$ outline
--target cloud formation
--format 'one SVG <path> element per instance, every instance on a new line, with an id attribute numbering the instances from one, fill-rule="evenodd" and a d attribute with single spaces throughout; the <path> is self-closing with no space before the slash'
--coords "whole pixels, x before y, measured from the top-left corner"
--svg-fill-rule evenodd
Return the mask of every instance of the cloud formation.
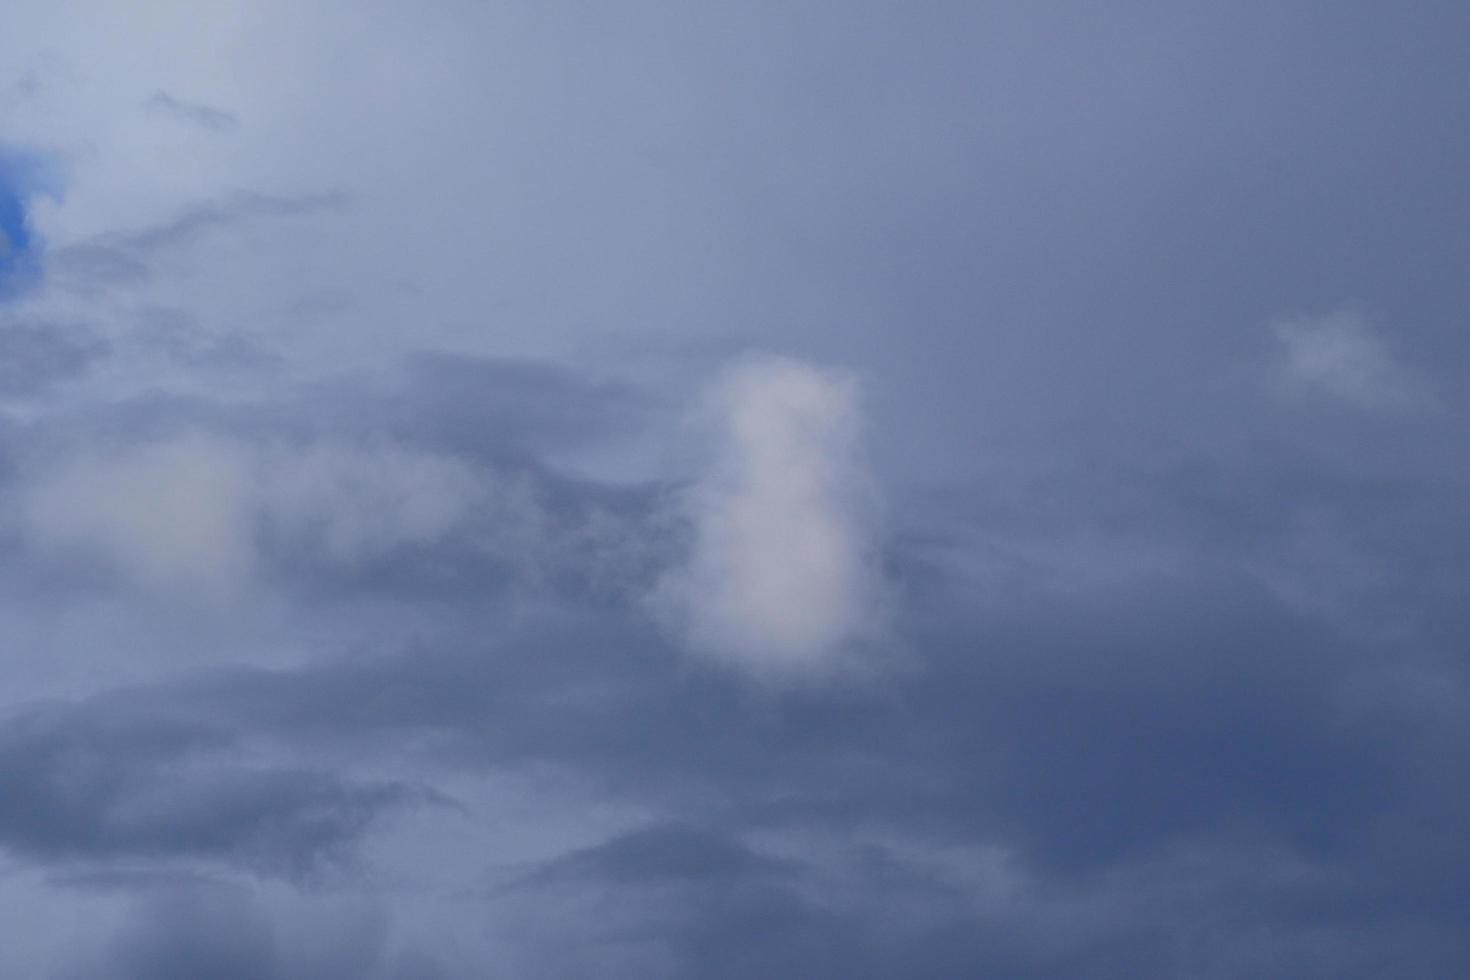
<path id="1" fill-rule="evenodd" d="M 864 464 L 859 390 L 854 378 L 791 359 L 753 356 L 728 369 L 706 397 L 704 422 L 713 446 L 708 469 L 683 499 L 693 544 L 687 562 L 664 577 L 655 600 L 695 652 L 766 676 L 785 677 L 823 671 L 838 665 L 876 628 L 880 594 L 874 534 L 873 487 Z"/>
<path id="2" fill-rule="evenodd" d="M 31 858 L 90 859 L 104 862 L 144 857 L 162 860 L 197 859 L 223 862 L 271 875 L 304 876 L 342 856 L 380 812 L 415 800 L 415 790 L 400 783 L 356 780 L 294 762 L 263 762 L 258 754 L 236 752 L 237 734 L 224 725 L 174 719 L 148 705 L 142 711 L 104 700 L 36 707 L 0 723 L 0 758 L 8 771 L 7 804 L 0 818 L 0 847 Z"/>
<path id="3" fill-rule="evenodd" d="M 621 4 L 223 0 L 205 5 L 10 0 L 0 41 L 0 226 L 18 258 L 0 302 L 0 901 L 6 975 L 42 978 L 677 980 L 1045 978 L 1468 977 L 1470 665 L 1466 663 L 1470 461 L 1464 445 L 1469 337 L 1465 4 L 1115 4 L 1085 19 L 1038 4 Z M 796 355 L 737 360 L 702 402 L 699 461 L 671 454 L 692 386 L 751 349 Z M 1373 317 L 1331 313 L 1348 296 Z"/>
<path id="4" fill-rule="evenodd" d="M 241 588 L 254 570 L 255 555 L 250 514 L 254 490 L 250 461 L 244 448 L 232 442 L 197 434 L 116 451 L 88 450 L 66 460 L 28 489 L 21 513 L 25 528 L 43 552 L 74 553 L 96 558 L 148 587 L 196 591 L 223 598 Z"/>
<path id="5" fill-rule="evenodd" d="M 1341 311 L 1324 315 L 1277 319 L 1270 326 L 1281 347 L 1282 361 L 1280 368 L 1283 380 L 1293 390 L 1334 399 L 1368 408 L 1402 407 L 1418 401 L 1424 394 L 1422 386 L 1395 358 L 1368 318 L 1356 312 Z"/>
<path id="6" fill-rule="evenodd" d="M 97 559 L 144 587 L 227 600 L 251 585 L 271 543 L 310 555 L 323 564 L 352 565 L 407 545 L 440 540 L 490 495 L 484 475 L 452 458 L 385 445 L 372 448 L 325 445 L 259 445 L 231 437 L 194 432 L 114 449 L 87 448 L 63 457 L 25 488 L 20 515 L 24 531 L 42 553 L 57 557 L 76 555 Z"/>

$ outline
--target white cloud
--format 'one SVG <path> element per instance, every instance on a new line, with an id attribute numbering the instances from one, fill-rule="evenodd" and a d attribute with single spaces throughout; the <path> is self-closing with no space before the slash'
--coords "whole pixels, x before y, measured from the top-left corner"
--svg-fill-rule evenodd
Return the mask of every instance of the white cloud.
<path id="1" fill-rule="evenodd" d="M 124 455 L 84 451 L 39 480 L 29 491 L 22 513 L 34 541 L 45 549 L 77 552 L 97 557 L 149 587 L 183 587 L 216 595 L 231 593 L 248 578 L 255 560 L 248 510 L 252 490 L 249 460 L 238 444 L 199 436 L 142 446 Z"/>
<path id="2" fill-rule="evenodd" d="M 666 620 L 681 631 L 694 651 L 773 677 L 818 673 L 844 663 L 877 626 L 880 595 L 873 537 L 873 490 L 862 456 L 858 390 L 853 379 L 789 359 L 747 359 L 729 370 L 710 394 L 706 406 L 716 452 L 710 468 L 683 500 L 694 536 L 688 561 L 662 578 L 654 599 Z"/>
<path id="3" fill-rule="evenodd" d="M 1282 348 L 1281 376 L 1291 390 L 1332 397 L 1366 407 L 1391 407 L 1411 404 L 1422 397 L 1422 388 L 1407 370 L 1397 362 L 1369 321 L 1359 314 L 1345 311 L 1324 315 L 1277 319 L 1270 325 Z"/>
<path id="4" fill-rule="evenodd" d="M 260 446 L 229 438 L 198 433 L 118 450 L 83 450 L 46 469 L 24 492 L 20 514 L 24 530 L 42 554 L 78 556 L 99 561 L 141 586 L 219 598 L 233 597 L 252 582 L 263 561 L 260 545 L 262 531 L 290 540 L 328 562 L 351 564 L 409 543 L 437 541 L 450 533 L 484 501 L 489 491 L 481 474 L 459 461 L 391 446 L 365 448 L 319 445 L 302 447 Z"/>

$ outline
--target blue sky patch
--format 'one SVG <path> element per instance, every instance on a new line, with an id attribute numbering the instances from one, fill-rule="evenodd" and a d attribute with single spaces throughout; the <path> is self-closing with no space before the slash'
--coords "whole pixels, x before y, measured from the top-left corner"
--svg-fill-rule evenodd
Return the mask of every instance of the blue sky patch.
<path id="1" fill-rule="evenodd" d="M 32 155 L 0 151 L 0 298 L 7 298 L 32 279 L 36 271 L 36 259 L 41 247 L 29 219 L 29 205 L 39 193 L 57 193 L 56 181 L 51 178 L 51 168 L 43 161 Z"/>

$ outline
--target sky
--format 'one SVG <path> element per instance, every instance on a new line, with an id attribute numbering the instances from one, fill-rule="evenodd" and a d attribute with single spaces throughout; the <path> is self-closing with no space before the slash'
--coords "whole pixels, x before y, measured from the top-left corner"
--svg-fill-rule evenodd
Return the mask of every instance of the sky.
<path id="1" fill-rule="evenodd" d="M 1470 973 L 1469 400 L 1470 6 L 1445 2 L 690 2 L 11 0 L 0 39 L 0 936 L 9 974 L 55 980 L 469 980 L 869 978 L 1460 978 Z"/>

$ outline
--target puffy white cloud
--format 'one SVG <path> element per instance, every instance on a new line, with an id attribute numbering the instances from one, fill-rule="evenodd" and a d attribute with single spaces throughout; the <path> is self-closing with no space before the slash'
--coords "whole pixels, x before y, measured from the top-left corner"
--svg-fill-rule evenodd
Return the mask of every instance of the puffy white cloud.
<path id="1" fill-rule="evenodd" d="M 1308 393 L 1328 396 L 1367 407 L 1405 406 L 1423 397 L 1422 388 L 1405 368 L 1399 364 L 1369 321 L 1357 312 L 1340 311 L 1325 315 L 1278 319 L 1270 325 L 1282 349 L 1281 377 L 1289 388 Z"/>
<path id="2" fill-rule="evenodd" d="M 862 455 L 859 395 L 855 379 L 788 359 L 751 358 L 731 367 L 708 395 L 705 420 L 713 438 L 714 454 L 707 471 L 682 499 L 694 535 L 688 560 L 662 577 L 654 599 L 665 620 L 680 630 L 693 650 L 773 678 L 824 672 L 846 661 L 877 626 L 882 593 L 875 563 L 873 489 Z"/>

